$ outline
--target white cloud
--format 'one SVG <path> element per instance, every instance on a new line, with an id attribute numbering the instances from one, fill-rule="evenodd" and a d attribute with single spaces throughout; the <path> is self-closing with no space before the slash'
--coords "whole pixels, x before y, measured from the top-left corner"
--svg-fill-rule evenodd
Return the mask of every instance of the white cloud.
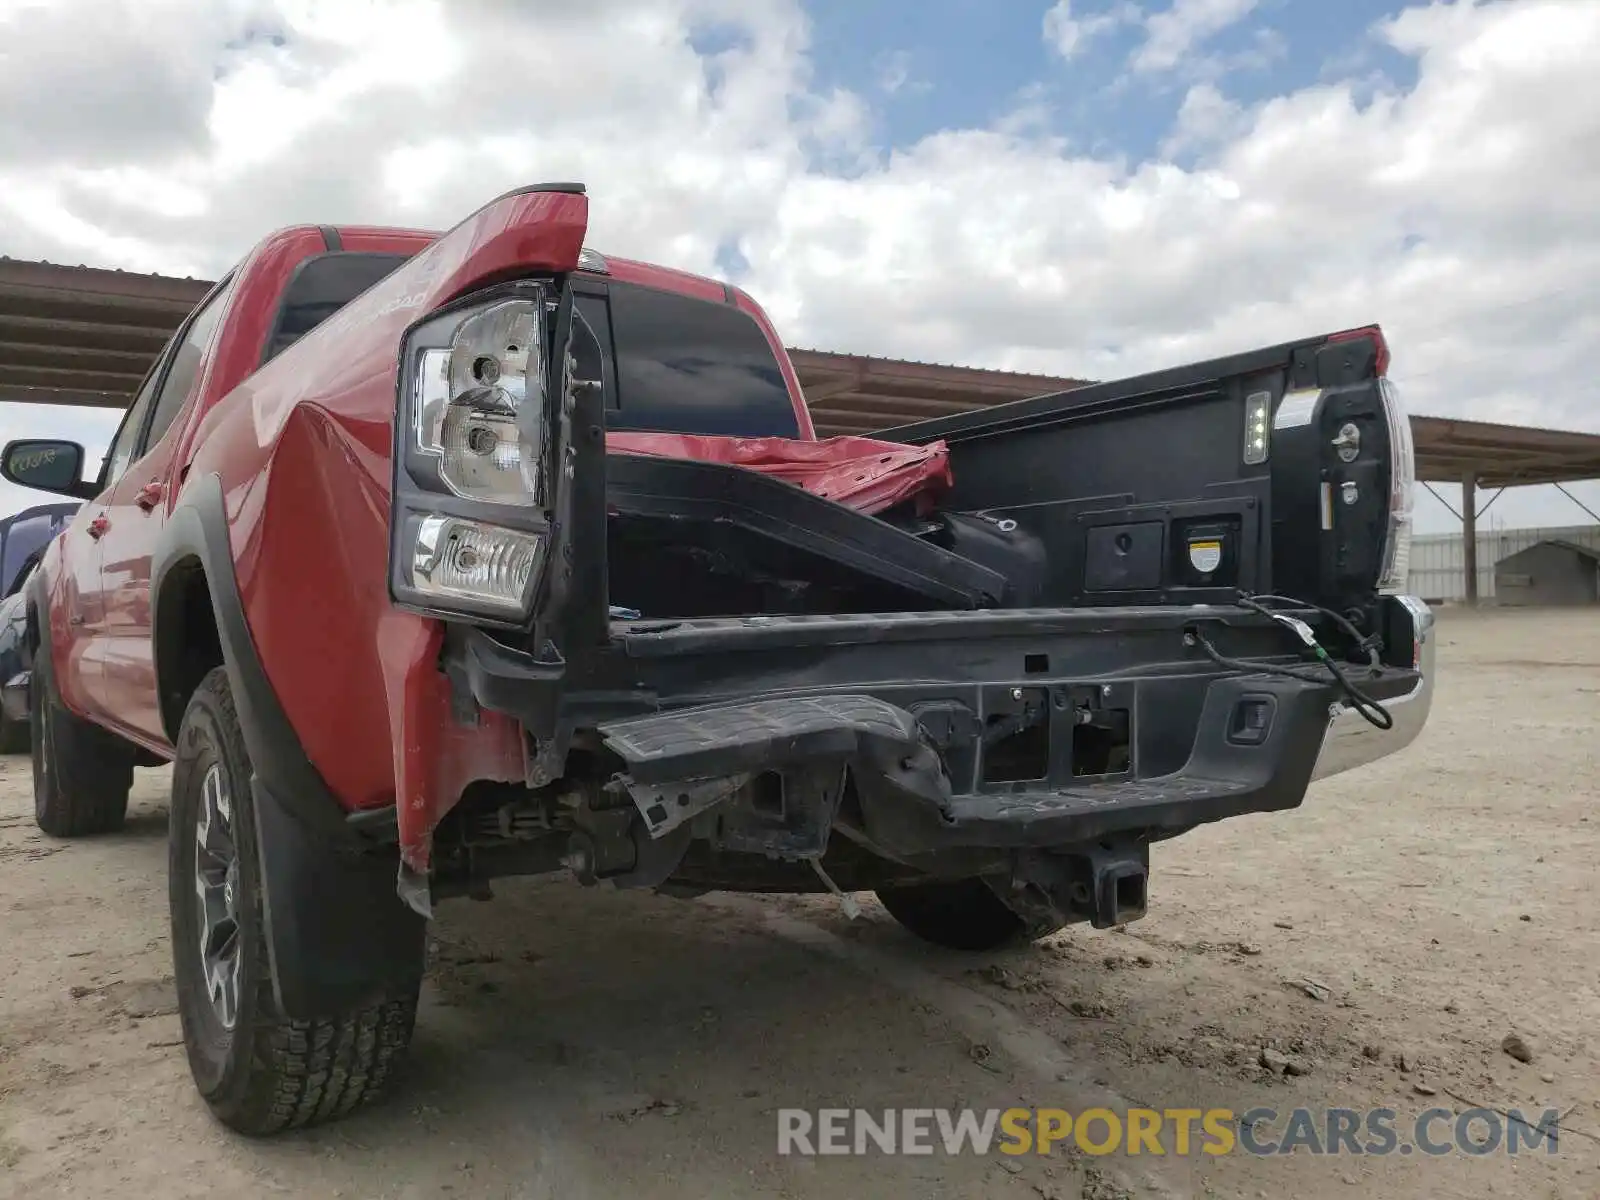
<path id="1" fill-rule="evenodd" d="M 1166 71 L 1178 66 L 1185 58 L 1212 37 L 1248 16 L 1257 6 L 1259 0 L 1173 0 L 1170 8 L 1150 15 L 1145 22 L 1146 39 L 1130 60 L 1136 71 Z"/>
<path id="2" fill-rule="evenodd" d="M 0 90 L 25 122 L 70 95 L 123 97 L 118 138 L 54 113 L 51 140 L 0 132 L 0 254 L 205 275 L 221 270 L 269 228 L 300 220 L 446 225 L 506 187 L 541 178 L 581 178 L 591 186 L 595 246 L 713 273 L 720 248 L 736 244 L 747 264 L 738 280 L 771 310 L 790 344 L 1103 378 L 1376 320 L 1390 331 L 1397 376 L 1416 411 L 1599 429 L 1600 311 L 1600 97 L 1590 64 L 1600 60 L 1600 4 L 1541 0 L 1411 7 L 1375 32 L 1418 67 L 1412 88 L 1331 78 L 1244 109 L 1215 87 L 1190 87 L 1163 154 L 1142 162 L 1062 144 L 1039 118 L 1046 93 L 1022 88 L 1017 111 L 990 128 L 949 129 L 890 153 L 873 150 L 868 96 L 814 85 L 809 25 L 793 0 L 594 0 L 588 5 L 526 7 L 497 0 L 410 0 L 406 19 L 375 20 L 375 0 L 283 0 L 231 7 L 200 0 L 127 1 L 147 28 L 137 37 L 79 38 L 73 55 L 51 57 L 33 44 L 61 27 L 0 21 Z M 1180 3 L 1151 19 L 1140 53 L 1181 54 L 1241 2 Z M 70 24 L 115 3 L 57 4 Z M 168 17 L 186 2 L 193 21 Z M 138 84 L 165 80 L 147 99 Z"/>
<path id="3" fill-rule="evenodd" d="M 1130 3 L 1121 3 L 1109 10 L 1080 16 L 1074 11 L 1074 0 L 1058 0 L 1043 17 L 1043 36 L 1047 45 L 1064 60 L 1070 60 L 1083 50 L 1093 39 L 1114 29 L 1121 24 L 1138 20 L 1137 8 Z"/>
<path id="4" fill-rule="evenodd" d="M 1162 152 L 1170 156 L 1212 148 L 1230 139 L 1238 133 L 1245 118 L 1241 106 L 1224 95 L 1212 83 L 1200 83 L 1191 87 L 1185 94 L 1172 129 L 1162 145 Z"/>
<path id="5" fill-rule="evenodd" d="M 1077 53 L 1084 36 L 1083 23 L 1072 16 L 1072 0 L 1060 0 L 1046 12 L 1043 22 L 1043 33 L 1047 44 L 1063 59 L 1069 59 Z"/>
<path id="6" fill-rule="evenodd" d="M 912 54 L 905 50 L 896 50 L 881 54 L 875 58 L 873 65 L 878 90 L 889 96 L 904 96 L 926 93 L 931 87 L 930 83 L 914 74 Z"/>

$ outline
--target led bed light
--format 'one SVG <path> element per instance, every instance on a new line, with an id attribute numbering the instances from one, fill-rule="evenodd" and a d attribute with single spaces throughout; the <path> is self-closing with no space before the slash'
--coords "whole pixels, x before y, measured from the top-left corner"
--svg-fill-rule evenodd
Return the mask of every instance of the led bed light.
<path id="1" fill-rule="evenodd" d="M 1246 397 L 1245 406 L 1243 462 L 1248 465 L 1256 465 L 1266 462 L 1269 452 L 1271 393 L 1263 391 L 1252 393 Z"/>

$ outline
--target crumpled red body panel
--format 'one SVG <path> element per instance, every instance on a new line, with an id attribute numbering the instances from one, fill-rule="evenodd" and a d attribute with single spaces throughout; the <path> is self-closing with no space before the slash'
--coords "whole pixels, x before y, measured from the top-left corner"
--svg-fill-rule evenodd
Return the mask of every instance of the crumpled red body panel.
<path id="1" fill-rule="evenodd" d="M 918 447 L 851 435 L 819 440 L 727 437 L 646 432 L 610 431 L 607 435 L 607 448 L 611 452 L 715 462 L 738 466 L 778 477 L 816 495 L 871 515 L 911 499 L 926 505 L 952 484 L 947 445 L 941 440 Z"/>

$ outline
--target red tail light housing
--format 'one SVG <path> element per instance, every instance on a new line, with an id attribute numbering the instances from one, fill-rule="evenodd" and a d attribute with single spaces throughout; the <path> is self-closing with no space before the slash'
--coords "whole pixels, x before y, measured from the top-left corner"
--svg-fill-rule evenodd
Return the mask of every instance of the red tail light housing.
<path id="1" fill-rule="evenodd" d="M 1379 326 L 1373 325 L 1343 331 L 1330 335 L 1325 339 L 1329 343 L 1346 342 L 1367 339 L 1373 342 L 1375 353 L 1375 374 L 1380 378 L 1386 376 L 1390 363 L 1390 353 L 1385 336 Z"/>

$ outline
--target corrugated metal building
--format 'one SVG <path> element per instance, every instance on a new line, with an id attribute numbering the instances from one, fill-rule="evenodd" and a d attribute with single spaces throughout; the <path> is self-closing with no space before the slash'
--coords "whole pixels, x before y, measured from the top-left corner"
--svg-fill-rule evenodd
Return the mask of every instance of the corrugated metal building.
<path id="1" fill-rule="evenodd" d="M 1495 568 L 1496 603 L 1503 606 L 1595 605 L 1600 599 L 1600 550 L 1564 540 L 1550 539 L 1499 560 Z"/>
<path id="2" fill-rule="evenodd" d="M 1495 597 L 1495 566 L 1502 560 L 1545 541 L 1563 541 L 1600 551 L 1600 524 L 1573 527 L 1482 530 L 1477 535 L 1478 588 L 1481 600 L 1492 603 Z M 1465 598 L 1463 539 L 1459 534 L 1417 536 L 1413 542 L 1410 569 L 1410 591 L 1426 599 L 1442 601 L 1459 601 Z"/>

